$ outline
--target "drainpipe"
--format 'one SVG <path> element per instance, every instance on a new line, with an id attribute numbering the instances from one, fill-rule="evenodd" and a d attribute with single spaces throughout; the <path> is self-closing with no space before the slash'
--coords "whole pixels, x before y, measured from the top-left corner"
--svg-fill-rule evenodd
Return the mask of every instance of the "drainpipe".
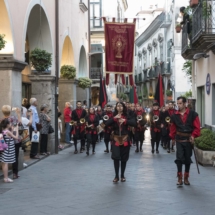
<path id="1" fill-rule="evenodd" d="M 57 115 L 58 111 L 58 88 L 59 70 L 59 0 L 55 0 L 55 112 L 54 110 L 55 114 L 55 154 L 58 154 L 58 119 Z"/>
<path id="2" fill-rule="evenodd" d="M 90 0 L 88 0 L 88 53 L 91 53 L 91 39 L 90 24 Z M 89 55 L 89 77 L 91 80 L 91 55 Z M 90 108 L 91 104 L 91 86 L 89 89 L 89 105 L 88 105 Z M 82 3 L 82 0 L 81 1 Z"/>

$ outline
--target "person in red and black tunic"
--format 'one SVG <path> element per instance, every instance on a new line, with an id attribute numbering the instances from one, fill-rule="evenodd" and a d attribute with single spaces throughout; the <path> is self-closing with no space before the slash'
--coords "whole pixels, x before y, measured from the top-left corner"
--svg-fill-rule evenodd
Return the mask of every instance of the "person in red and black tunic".
<path id="1" fill-rule="evenodd" d="M 159 151 L 159 144 L 161 136 L 161 121 L 160 116 L 159 105 L 156 101 L 154 104 L 153 102 L 153 110 L 151 111 L 149 115 L 150 117 L 150 124 L 151 136 L 151 140 L 152 154 L 154 154 L 154 148 L 156 142 L 156 152 L 158 155 Z"/>
<path id="2" fill-rule="evenodd" d="M 109 153 L 109 145 L 111 133 L 112 131 L 112 127 L 110 126 L 105 126 L 104 129 L 104 140 L 106 148 L 106 150 L 104 150 L 105 153 Z M 106 125 L 107 120 L 104 119 L 107 115 L 109 119 L 112 119 L 113 117 L 112 107 L 111 105 L 107 105 L 106 110 L 103 114 L 102 118 L 103 120 L 104 125 Z"/>
<path id="3" fill-rule="evenodd" d="M 97 109 L 96 114 L 98 115 L 99 119 L 99 120 L 103 120 L 102 119 L 103 112 L 101 106 L 98 106 Z M 99 140 L 100 141 L 101 141 L 104 135 L 103 136 L 103 132 L 100 132 L 98 136 Z"/>
<path id="4" fill-rule="evenodd" d="M 126 166 L 126 162 L 127 162 L 129 158 L 130 146 L 128 127 L 129 126 L 135 127 L 137 123 L 135 119 L 133 118 L 129 118 L 127 114 L 127 109 L 124 103 L 122 102 L 117 102 L 115 110 L 115 114 L 113 118 L 109 119 L 106 123 L 106 126 L 111 126 L 113 127 L 113 131 L 112 152 L 112 159 L 114 160 L 115 176 L 114 180 L 112 181 L 115 183 L 119 181 L 119 174 L 120 160 L 121 162 L 121 182 L 125 182 L 126 180 L 124 174 Z"/>
<path id="5" fill-rule="evenodd" d="M 134 137 L 135 133 L 135 128 L 133 127 L 128 126 L 130 127 L 128 127 L 129 133 L 129 137 L 132 145 L 133 143 L 134 147 L 136 143 L 135 142 L 135 135 Z M 136 120 L 137 115 L 136 117 L 135 108 L 135 104 L 133 103 L 131 103 L 129 107 L 128 114 L 128 116 L 131 118 L 135 118 Z"/>
<path id="6" fill-rule="evenodd" d="M 168 107 L 166 107 L 166 110 L 164 116 L 165 117 L 164 120 L 164 125 L 165 125 L 167 129 L 167 133 L 168 135 L 166 141 L 167 152 L 170 153 L 170 149 L 173 152 L 175 152 L 174 147 L 173 143 L 171 149 L 170 148 L 171 142 L 171 138 L 169 137 L 171 122 L 171 119 L 170 121 L 170 122 L 166 122 L 166 117 L 170 117 L 170 120 L 171 118 L 171 117 L 175 112 L 174 107 L 173 109 L 173 104 L 174 103 L 170 102 L 168 103 Z"/>
<path id="7" fill-rule="evenodd" d="M 145 111 L 141 108 L 140 104 L 137 103 L 136 105 L 136 109 L 135 113 L 136 117 L 135 119 L 137 120 L 137 126 L 135 128 L 135 136 L 134 134 L 135 138 L 136 148 L 135 152 L 139 152 L 140 149 L 140 152 L 143 152 L 142 148 L 143 142 L 145 138 L 144 135 L 146 128 L 145 126 L 147 122 L 146 115 Z M 140 116 L 142 117 L 142 120 L 138 120 L 137 117 Z M 139 145 L 139 141 L 140 143 L 140 148 Z"/>
<path id="8" fill-rule="evenodd" d="M 185 165 L 184 182 L 185 185 L 190 185 L 190 183 L 188 179 L 189 176 L 190 166 L 192 162 L 191 158 L 192 154 L 192 149 L 194 142 L 195 138 L 200 136 L 200 121 L 198 115 L 195 111 L 191 110 L 188 109 L 190 108 L 186 108 L 186 98 L 184 97 L 178 97 L 177 100 L 177 105 L 179 110 L 174 113 L 171 118 L 170 136 L 174 145 L 176 141 L 176 145 L 177 149 L 176 155 L 176 159 L 175 162 L 177 166 L 178 174 L 177 172 L 178 180 L 177 186 L 178 185 L 183 185 L 182 167 L 183 163 Z"/>
<path id="9" fill-rule="evenodd" d="M 77 154 L 78 153 L 77 146 L 77 140 L 79 139 L 81 140 L 81 144 L 80 153 L 83 153 L 83 151 L 85 147 L 85 123 L 81 123 L 80 120 L 81 119 L 85 119 L 85 118 L 87 114 L 85 110 L 83 108 L 82 110 L 82 105 L 81 101 L 77 101 L 76 105 L 77 107 L 76 109 L 72 111 L 72 119 L 74 122 L 74 128 L 72 133 L 73 133 L 74 140 L 75 152 L 73 153 Z"/>
<path id="10" fill-rule="evenodd" d="M 89 110 L 89 114 L 87 115 L 85 119 L 86 121 L 86 132 L 87 146 L 87 150 L 86 154 L 89 155 L 89 150 L 91 143 L 92 145 L 92 153 L 95 154 L 95 147 L 98 136 L 97 131 L 97 127 L 99 124 L 99 116 L 95 114 L 95 110 L 92 106 Z"/>

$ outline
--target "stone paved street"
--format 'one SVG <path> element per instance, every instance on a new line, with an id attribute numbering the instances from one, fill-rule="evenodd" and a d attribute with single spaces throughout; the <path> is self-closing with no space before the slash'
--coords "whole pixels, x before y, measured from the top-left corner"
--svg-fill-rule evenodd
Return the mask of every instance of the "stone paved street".
<path id="1" fill-rule="evenodd" d="M 74 148 L 72 147 L 61 152 L 57 155 L 53 155 L 20 172 L 21 178 L 10 184 L 0 182 L 0 214 L 11 215 L 44 215 L 48 214 L 57 215 L 130 215 L 180 215 L 184 214 L 193 215 L 215 215 L 215 169 L 211 167 L 200 167 L 201 175 L 197 174 L 195 163 L 191 169 L 191 176 L 190 180 L 192 185 L 181 188 L 176 188 L 176 168 L 174 163 L 175 153 L 168 154 L 162 148 L 159 155 L 152 155 L 150 151 L 149 136 L 144 143 L 144 152 L 136 154 L 134 146 L 131 148 L 130 159 L 127 166 L 126 173 L 127 182 L 123 183 L 113 184 L 114 172 L 113 164 L 109 154 L 103 154 L 104 143 L 98 143 L 96 150 L 96 154 L 88 157 L 84 154 L 73 155 Z"/>

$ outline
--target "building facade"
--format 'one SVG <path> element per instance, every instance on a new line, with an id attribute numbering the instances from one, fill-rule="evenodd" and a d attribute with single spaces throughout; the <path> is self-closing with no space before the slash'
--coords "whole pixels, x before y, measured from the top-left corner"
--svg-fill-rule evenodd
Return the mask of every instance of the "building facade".
<path id="1" fill-rule="evenodd" d="M 182 33 L 182 55 L 186 60 L 190 60 L 192 63 L 192 88 L 193 98 L 196 99 L 196 103 L 195 107 L 200 117 L 202 127 L 206 126 L 214 129 L 215 125 L 215 115 L 214 111 L 215 105 L 215 75 L 214 71 L 215 63 L 215 47 L 214 43 L 215 37 L 215 0 L 207 0 L 205 1 L 199 1 L 199 4 L 190 11 L 190 15 L 193 18 L 186 21 L 183 26 Z M 188 5 L 181 5 L 186 7 Z M 191 34 L 190 35 L 189 30 L 191 30 Z"/>
<path id="2" fill-rule="evenodd" d="M 175 24 L 177 16 L 176 14 L 177 10 L 177 0 L 167 5 L 163 8 L 156 8 L 151 11 L 151 16 L 157 15 L 155 19 L 151 23 L 137 38 L 135 42 L 136 46 L 135 55 L 135 66 L 134 70 L 135 78 L 135 82 L 137 86 L 137 90 L 138 98 L 139 102 L 143 104 L 143 106 L 147 106 L 152 104 L 154 100 L 154 94 L 155 94 L 158 77 L 159 74 L 161 74 L 163 78 L 163 93 L 165 102 L 170 101 L 174 101 L 176 97 L 190 89 L 190 85 L 182 70 L 183 63 L 185 62 L 181 55 L 181 44 L 180 46 L 181 39 L 175 32 Z"/>
<path id="3" fill-rule="evenodd" d="M 90 20 L 91 42 L 91 57 L 90 76 L 93 81 L 93 84 L 91 88 L 92 104 L 96 106 L 99 102 L 99 79 L 101 74 L 105 75 L 105 57 L 104 50 L 105 46 L 104 31 L 104 23 L 101 17 L 106 17 L 106 21 L 112 21 L 112 18 L 116 18 L 116 22 L 122 22 L 124 18 L 124 14 L 128 7 L 127 0 L 90 0 Z M 109 102 L 116 101 L 116 93 L 114 81 L 113 77 L 111 75 L 109 87 L 107 87 L 107 91 Z"/>
<path id="4" fill-rule="evenodd" d="M 38 99 L 38 107 L 42 104 L 47 104 L 49 108 L 49 114 L 52 118 L 52 124 L 57 116 L 54 109 L 55 101 L 55 94 L 59 92 L 59 107 L 62 112 L 66 101 L 70 101 L 75 106 L 77 100 L 87 100 L 89 97 L 89 90 L 83 90 L 78 87 L 75 80 L 71 81 L 59 79 L 59 90 L 55 91 L 56 75 L 56 70 L 60 71 L 61 65 L 71 65 L 76 67 L 76 78 L 81 77 L 89 77 L 89 61 L 87 55 L 89 51 L 88 4 L 88 0 L 73 0 L 69 1 L 61 0 L 58 1 L 59 8 L 57 8 L 56 1 L 44 0 L 0 0 L 0 34 L 5 34 L 6 46 L 0 52 L 0 71 L 1 75 L 0 82 L 2 89 L 0 96 L 0 106 L 7 104 L 16 107 L 21 107 L 22 98 L 29 98 L 34 97 Z M 31 51 L 38 47 L 52 54 L 52 65 L 48 70 L 42 73 L 37 73 L 31 65 L 29 58 Z M 52 138 L 50 142 L 50 149 L 53 153 L 54 147 L 54 139 Z M 59 42 L 56 46 L 56 35 L 57 27 L 59 34 L 57 35 Z M 56 21 L 56 9 L 59 14 L 59 19 Z M 56 59 L 59 63 L 59 68 L 56 68 Z"/>

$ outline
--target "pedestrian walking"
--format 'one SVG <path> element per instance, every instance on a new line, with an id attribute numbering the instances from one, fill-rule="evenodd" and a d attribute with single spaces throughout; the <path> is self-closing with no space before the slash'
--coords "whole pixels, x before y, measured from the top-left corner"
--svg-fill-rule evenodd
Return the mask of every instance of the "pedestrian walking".
<path id="1" fill-rule="evenodd" d="M 195 138 L 200 136 L 200 121 L 198 115 L 195 111 L 191 110 L 188 108 L 186 108 L 186 102 L 187 102 L 185 97 L 178 97 L 177 100 L 177 105 L 179 110 L 174 113 L 171 118 L 170 136 L 174 145 L 176 141 L 176 145 L 177 149 L 176 155 L 176 159 L 175 162 L 177 166 L 177 172 L 178 180 L 177 185 L 182 186 L 184 181 L 185 186 L 186 185 L 190 185 L 190 183 L 188 179 L 189 178 L 190 166 L 192 162 L 191 158 L 192 154 L 192 150 Z M 182 167 L 184 163 L 185 167 L 184 177 L 183 179 L 182 171 Z"/>
<path id="2" fill-rule="evenodd" d="M 122 102 L 117 102 L 116 105 L 115 112 L 115 116 L 107 121 L 106 126 L 111 126 L 113 127 L 113 131 L 112 152 L 112 156 L 111 156 L 114 162 L 115 173 L 115 177 L 113 181 L 116 184 L 119 180 L 119 175 L 120 161 L 121 163 L 121 182 L 125 182 L 126 180 L 124 173 L 126 168 L 126 164 L 129 158 L 130 146 L 129 133 L 128 126 L 130 126 L 135 127 L 137 123 L 135 119 L 133 118 L 129 118 L 127 114 L 127 109 L 124 103 Z"/>
<path id="3" fill-rule="evenodd" d="M 65 131 L 65 141 L 67 144 L 71 144 L 71 128 L 72 130 L 70 123 L 72 119 L 71 120 L 72 116 L 72 113 L 71 106 L 70 102 L 66 102 L 65 104 L 64 115 Z"/>

